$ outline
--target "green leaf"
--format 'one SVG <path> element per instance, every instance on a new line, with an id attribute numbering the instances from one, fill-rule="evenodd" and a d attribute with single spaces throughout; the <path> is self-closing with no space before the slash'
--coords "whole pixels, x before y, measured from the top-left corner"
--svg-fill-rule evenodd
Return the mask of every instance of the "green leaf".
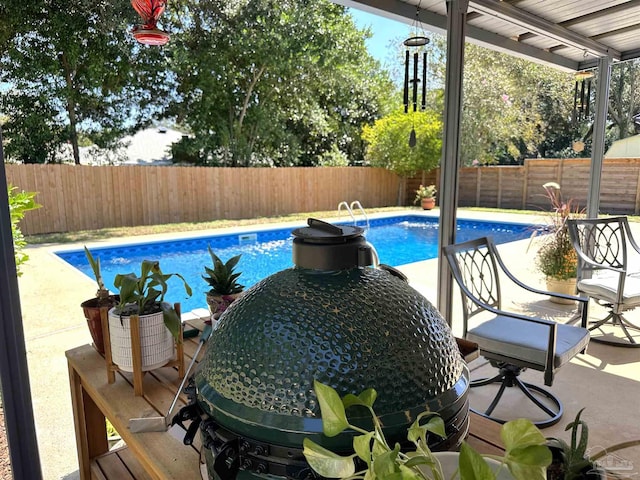
<path id="1" fill-rule="evenodd" d="M 516 448 L 507 452 L 505 456 L 505 460 L 510 472 L 518 480 L 546 480 L 546 467 L 551 464 L 552 458 L 551 450 L 544 445 L 530 445 L 528 446 Z"/>
<path id="2" fill-rule="evenodd" d="M 95 259 L 89 250 L 85 245 L 84 247 L 85 255 L 88 260 L 94 274 L 95 279 L 98 285 L 99 290 L 105 289 L 102 277 L 101 272 L 100 258 Z"/>
<path id="3" fill-rule="evenodd" d="M 355 473 L 354 455 L 347 457 L 340 456 L 326 449 L 307 438 L 303 439 L 303 454 L 312 469 L 324 477 L 333 478 L 342 478 L 349 477 Z"/>
<path id="4" fill-rule="evenodd" d="M 369 432 L 366 434 L 354 437 L 353 442 L 354 451 L 355 451 L 359 458 L 366 462 L 369 467 L 371 463 L 371 441 L 374 435 L 374 432 Z"/>
<path id="5" fill-rule="evenodd" d="M 544 445 L 546 440 L 544 436 L 536 426 L 529 419 L 517 419 L 504 424 L 501 429 L 501 437 L 505 446 L 505 450 L 508 452 L 514 449 L 524 447 L 531 445 Z"/>
<path id="6" fill-rule="evenodd" d="M 550 464 L 552 459 L 550 450 L 546 445 L 546 439 L 537 427 L 528 419 L 519 419 L 505 423 L 501 429 L 501 436 L 505 446 L 505 461 L 512 475 L 519 480 L 544 480 L 546 476 L 546 467 Z"/>
<path id="7" fill-rule="evenodd" d="M 336 436 L 349 426 L 343 403 L 336 391 L 331 387 L 314 380 L 314 389 L 319 401 L 321 411 L 323 426 L 323 430 L 324 434 L 330 437 Z"/>
<path id="8" fill-rule="evenodd" d="M 375 458 L 373 464 L 373 469 L 376 476 L 385 479 L 390 478 L 394 475 L 400 474 L 400 468 L 397 460 L 400 449 L 399 443 L 398 445 L 397 443 L 393 450 L 387 451 Z"/>
<path id="9" fill-rule="evenodd" d="M 444 421 L 436 414 L 432 412 L 422 412 L 416 419 L 408 431 L 408 439 L 413 442 L 417 442 L 420 438 L 424 444 L 427 444 L 426 437 L 427 432 L 434 433 L 444 439 L 446 436 Z M 426 416 L 430 417 L 426 423 L 422 424 L 419 422 Z"/>
<path id="10" fill-rule="evenodd" d="M 351 407 L 349 406 L 358 405 L 367 407 L 372 408 L 375 401 L 377 397 L 377 393 L 374 389 L 370 388 L 362 392 L 357 396 L 350 394 L 345 395 L 342 400 L 345 409 Z"/>
<path id="11" fill-rule="evenodd" d="M 419 465 L 425 465 L 432 466 L 436 463 L 430 458 L 424 455 L 412 455 L 409 453 L 410 459 L 404 463 L 405 466 L 410 468 Z"/>
<path id="12" fill-rule="evenodd" d="M 479 454 L 464 441 L 460 448 L 459 469 L 460 480 L 491 480 L 495 479 L 495 474 L 480 454 Z"/>
<path id="13" fill-rule="evenodd" d="M 181 325 L 181 320 L 177 313 L 175 309 L 165 302 L 164 301 L 161 305 L 163 313 L 163 317 L 164 323 L 167 328 L 175 339 L 179 338 Z"/>

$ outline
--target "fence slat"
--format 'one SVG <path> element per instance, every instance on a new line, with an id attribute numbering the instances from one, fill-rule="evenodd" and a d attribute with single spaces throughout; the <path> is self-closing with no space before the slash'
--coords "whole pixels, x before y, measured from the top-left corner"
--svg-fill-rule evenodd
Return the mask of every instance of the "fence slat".
<path id="1" fill-rule="evenodd" d="M 44 207 L 28 214 L 20 225 L 25 235 L 44 233 L 85 230 L 109 227 L 145 225 L 182 222 L 200 222 L 218 219 L 235 219 L 334 209 L 341 200 L 360 200 L 365 207 L 395 206 L 399 182 L 396 175 L 385 170 L 365 167 L 322 168 L 302 167 L 271 169 L 133 166 L 106 166 L 100 167 L 61 165 L 26 165 L 6 164 L 7 180 L 21 190 L 38 192 L 36 199 Z"/>

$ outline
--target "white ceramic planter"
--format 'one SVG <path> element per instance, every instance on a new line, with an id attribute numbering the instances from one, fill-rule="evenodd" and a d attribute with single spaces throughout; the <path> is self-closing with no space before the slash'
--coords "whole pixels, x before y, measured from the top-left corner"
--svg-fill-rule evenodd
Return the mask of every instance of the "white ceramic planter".
<path id="1" fill-rule="evenodd" d="M 154 370 L 164 365 L 174 357 L 175 353 L 174 341 L 170 332 L 165 326 L 162 312 L 140 316 L 140 331 L 142 362 L 142 371 Z M 112 360 L 121 370 L 133 372 L 133 362 L 131 344 L 130 317 L 117 315 L 112 308 L 109 312 L 109 325 Z"/>

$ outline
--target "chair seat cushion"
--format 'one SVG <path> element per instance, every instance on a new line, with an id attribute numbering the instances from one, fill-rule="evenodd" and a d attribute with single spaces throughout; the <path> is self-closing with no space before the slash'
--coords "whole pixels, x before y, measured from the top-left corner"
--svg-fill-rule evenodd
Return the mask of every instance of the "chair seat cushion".
<path id="1" fill-rule="evenodd" d="M 578 291 L 590 296 L 615 303 L 617 298 L 618 276 L 610 277 L 611 276 L 580 280 L 577 285 Z M 640 278 L 627 275 L 625 282 L 622 304 L 629 307 L 637 305 L 640 305 Z"/>
<path id="2" fill-rule="evenodd" d="M 548 343 L 549 327 L 531 322 L 498 315 L 488 320 L 467 332 L 466 339 L 478 343 L 481 355 L 491 353 L 539 365 L 544 368 Z M 589 341 L 589 334 L 587 330 L 577 326 L 558 324 L 554 362 L 554 368 L 558 368 L 567 362 L 586 347 Z"/>

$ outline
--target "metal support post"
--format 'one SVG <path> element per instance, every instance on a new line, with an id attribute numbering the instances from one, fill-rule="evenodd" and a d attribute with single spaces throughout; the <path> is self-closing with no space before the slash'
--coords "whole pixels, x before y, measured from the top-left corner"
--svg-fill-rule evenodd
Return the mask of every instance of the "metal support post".
<path id="1" fill-rule="evenodd" d="M 602 171 L 604 155 L 606 121 L 608 110 L 610 81 L 611 77 L 611 56 L 599 57 L 598 66 L 597 86 L 596 107 L 595 105 L 592 145 L 591 163 L 589 183 L 589 188 L 587 198 L 587 218 L 597 218 L 599 213 L 600 199 L 600 191 Z"/>
<path id="2" fill-rule="evenodd" d="M 468 0 L 447 0 L 447 44 L 443 146 L 443 155 L 441 163 L 440 184 L 440 204 L 438 284 L 438 302 L 437 307 L 449 324 L 451 324 L 453 279 L 443 254 L 443 247 L 455 243 L 456 223 L 456 212 L 458 201 L 458 186 L 460 162 L 459 148 L 460 142 L 460 126 L 462 106 L 462 92 L 466 22 Z"/>
<path id="3" fill-rule="evenodd" d="M 2 388 L 3 405 L 12 472 L 15 479 L 38 479 L 42 478 L 34 421 L 21 312 L 9 208 L 6 176 L 2 143 L 2 134 L 0 130 L 0 261 L 0 381 Z"/>

